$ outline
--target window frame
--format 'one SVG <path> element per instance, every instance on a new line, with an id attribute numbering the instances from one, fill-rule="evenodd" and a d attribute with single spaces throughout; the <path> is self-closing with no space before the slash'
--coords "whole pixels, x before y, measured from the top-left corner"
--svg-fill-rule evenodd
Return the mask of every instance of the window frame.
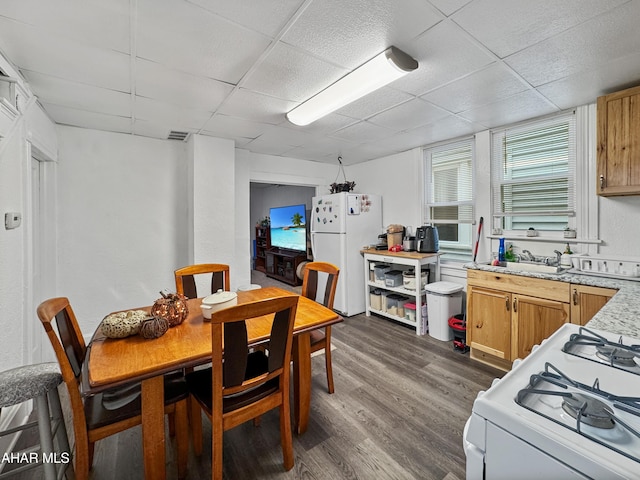
<path id="1" fill-rule="evenodd" d="M 450 241 L 439 238 L 441 260 L 465 263 L 472 260 L 472 252 L 474 239 L 476 203 L 475 173 L 476 165 L 476 154 L 475 135 L 430 145 L 423 148 L 423 157 L 424 173 L 423 178 L 425 187 L 423 201 L 423 223 L 435 225 L 458 225 L 458 241 Z M 469 178 L 471 193 L 469 200 L 460 200 L 435 202 L 432 198 L 435 193 L 433 181 L 434 167 L 432 163 L 433 154 L 448 151 L 458 150 L 467 146 L 470 151 L 469 166 Z M 432 208 L 437 207 L 448 207 L 446 206 L 470 207 L 470 212 L 467 219 L 463 221 L 457 220 L 436 219 L 432 218 Z M 435 167 L 441 171 L 443 167 Z M 462 236 L 466 237 L 461 241 Z"/>
<path id="2" fill-rule="evenodd" d="M 566 227 L 575 228 L 578 211 L 577 201 L 579 197 L 577 154 L 579 148 L 577 111 L 573 110 L 560 112 L 556 114 L 498 128 L 491 130 L 490 174 L 491 194 L 491 224 L 493 230 L 503 231 L 503 234 L 521 234 L 527 227 L 515 228 L 507 228 L 506 218 L 518 218 L 519 223 L 524 222 L 523 218 L 530 216 L 534 225 L 541 218 L 548 223 L 553 224 L 552 217 L 563 217 L 562 221 L 554 222 L 558 224 L 562 223 L 562 228 L 536 228 L 539 232 L 543 232 L 545 236 L 556 237 L 562 237 L 562 230 Z M 567 173 L 550 172 L 545 174 L 524 177 L 523 181 L 515 181 L 511 179 L 499 179 L 504 160 L 504 144 L 499 147 L 497 137 L 501 136 L 503 141 L 508 134 L 516 135 L 548 129 L 553 125 L 564 122 L 568 124 L 567 153 Z M 507 213 L 502 209 L 503 198 L 500 193 L 501 189 L 506 186 L 521 186 L 533 181 L 546 181 L 551 182 L 565 179 L 567 183 L 567 208 L 563 210 L 551 210 L 547 213 L 536 212 L 527 214 L 522 212 L 515 212 Z"/>

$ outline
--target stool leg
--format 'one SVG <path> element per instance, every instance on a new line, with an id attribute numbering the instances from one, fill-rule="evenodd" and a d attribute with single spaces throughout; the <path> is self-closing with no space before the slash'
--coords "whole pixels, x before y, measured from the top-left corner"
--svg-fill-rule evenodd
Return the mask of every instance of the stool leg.
<path id="1" fill-rule="evenodd" d="M 49 408 L 47 398 L 47 394 L 46 393 L 37 397 L 36 398 L 38 425 L 42 458 L 45 476 L 45 480 L 56 480 L 57 474 L 55 464 L 51 461 L 53 458 L 53 443 L 50 420 Z M 45 461 L 47 456 L 50 461 Z"/>
<path id="2" fill-rule="evenodd" d="M 49 393 L 49 402 L 52 416 L 54 421 L 58 421 L 58 428 L 54 437 L 58 442 L 59 451 L 62 453 L 68 453 L 68 463 L 63 464 L 63 469 L 66 473 L 67 478 L 75 478 L 73 470 L 72 454 L 69 442 L 64 418 L 61 405 L 58 389 L 54 388 Z"/>

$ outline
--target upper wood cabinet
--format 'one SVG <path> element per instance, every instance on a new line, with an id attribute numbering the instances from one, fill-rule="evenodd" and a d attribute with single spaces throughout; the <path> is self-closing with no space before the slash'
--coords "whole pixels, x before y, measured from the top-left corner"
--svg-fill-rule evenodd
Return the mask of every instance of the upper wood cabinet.
<path id="1" fill-rule="evenodd" d="M 606 196 L 623 195 L 640 195 L 640 87 L 635 87 L 597 98 L 597 182 L 596 191 L 598 195 Z"/>

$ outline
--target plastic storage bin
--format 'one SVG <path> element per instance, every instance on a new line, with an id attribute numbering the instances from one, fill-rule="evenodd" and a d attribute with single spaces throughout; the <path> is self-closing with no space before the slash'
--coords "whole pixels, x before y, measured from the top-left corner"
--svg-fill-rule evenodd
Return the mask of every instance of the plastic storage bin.
<path id="1" fill-rule="evenodd" d="M 445 341 L 449 341 L 453 340 L 453 334 L 448 324 L 448 319 L 453 316 L 461 312 L 462 294 L 463 286 L 456 283 L 443 281 L 429 284 L 426 286 L 427 298 L 427 305 L 429 321 L 429 335 L 439 340 Z"/>
<path id="2" fill-rule="evenodd" d="M 381 310 L 382 308 L 382 299 L 381 290 L 377 289 L 375 289 L 370 292 L 370 304 L 371 308 L 377 310 Z"/>
<path id="3" fill-rule="evenodd" d="M 416 290 L 416 284 L 417 286 L 416 278 L 416 274 L 414 269 L 410 269 L 403 272 L 403 284 L 404 288 L 411 290 Z M 428 274 L 429 272 L 425 270 L 421 270 L 421 276 L 420 289 L 424 289 L 428 281 Z"/>
<path id="4" fill-rule="evenodd" d="M 374 272 L 375 282 L 376 283 L 383 286 L 385 285 L 385 274 L 392 269 L 391 268 L 390 266 L 386 264 L 376 264 L 374 268 Z"/>
<path id="5" fill-rule="evenodd" d="M 402 271 L 398 270 L 391 270 L 385 273 L 385 286 L 390 287 L 397 287 L 403 285 L 403 276 Z"/>

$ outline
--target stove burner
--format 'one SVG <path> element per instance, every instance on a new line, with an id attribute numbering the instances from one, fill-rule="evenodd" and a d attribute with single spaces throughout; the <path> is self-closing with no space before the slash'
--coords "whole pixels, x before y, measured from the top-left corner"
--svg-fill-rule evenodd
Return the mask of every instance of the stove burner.
<path id="1" fill-rule="evenodd" d="M 615 424 L 612 418 L 611 413 L 606 404 L 592 397 L 578 393 L 572 393 L 570 397 L 566 397 L 562 404 L 563 410 L 576 419 L 580 416 L 579 420 L 583 423 L 597 428 L 608 429 L 613 428 Z"/>
<path id="2" fill-rule="evenodd" d="M 629 367 L 633 367 L 636 366 L 635 358 L 635 354 L 628 350 L 623 349 L 613 345 L 604 345 L 595 347 L 597 351 L 596 355 L 614 365 Z"/>

